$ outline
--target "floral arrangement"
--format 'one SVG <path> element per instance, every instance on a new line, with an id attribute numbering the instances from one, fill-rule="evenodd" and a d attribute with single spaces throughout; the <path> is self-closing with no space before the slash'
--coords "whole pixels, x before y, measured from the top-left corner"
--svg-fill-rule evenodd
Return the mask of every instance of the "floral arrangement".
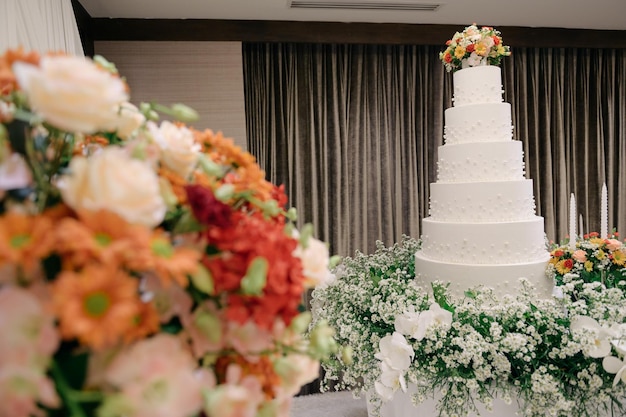
<path id="1" fill-rule="evenodd" d="M 255 159 L 221 135 L 188 127 L 196 112 L 184 105 L 130 104 L 128 87 L 111 63 L 98 56 L 93 59 L 57 54 L 41 54 L 12 50 L 0 56 L 0 333 L 0 417 L 54 416 L 97 417 L 288 416 L 290 400 L 304 384 L 318 377 L 319 361 L 336 350 L 331 329 L 325 324 L 309 327 L 310 317 L 301 306 L 303 291 L 330 278 L 328 246 L 312 237 L 310 224 L 297 231 L 295 210 L 286 208 L 287 199 L 282 188 L 267 182 Z M 173 121 L 159 121 L 159 114 L 167 114 Z"/>
<path id="2" fill-rule="evenodd" d="M 556 280 L 557 285 L 561 286 L 569 283 L 569 277 L 574 276 L 587 283 L 598 282 L 609 288 L 619 288 L 626 291 L 626 247 L 619 239 L 619 234 L 614 231 L 606 238 L 601 238 L 597 232 L 586 234 L 572 245 L 568 241 L 551 249 L 551 257 L 548 268 L 548 274 Z"/>
<path id="3" fill-rule="evenodd" d="M 478 28 L 475 23 L 463 29 L 463 32 L 456 32 L 452 38 L 446 42 L 446 48 L 439 56 L 443 63 L 447 71 L 455 71 L 464 68 L 485 65 L 499 65 L 502 58 L 511 54 L 509 46 L 503 44 L 500 32 L 491 27 L 485 27 Z"/>
<path id="4" fill-rule="evenodd" d="M 415 406 L 435 397 L 440 416 L 463 416 L 479 412 L 479 408 L 491 409 L 495 398 L 508 404 L 516 402 L 521 416 L 587 416 L 624 415 L 626 409 L 626 292 L 618 287 L 608 287 L 599 281 L 586 282 L 583 276 L 569 272 L 560 297 L 545 299 L 536 297 L 530 284 L 524 280 L 521 293 L 498 298 L 487 288 L 469 289 L 462 299 L 448 294 L 446 284 L 434 282 L 431 289 L 419 288 L 414 279 L 414 255 L 421 243 L 405 236 L 402 241 L 388 248 L 379 242 L 375 253 L 368 255 L 357 252 L 354 257 L 346 257 L 335 270 L 335 279 L 315 289 L 313 293 L 314 319 L 330 323 L 336 330 L 336 341 L 360 353 L 348 364 L 338 354 L 325 364 L 324 388 L 351 389 L 356 395 L 367 394 L 375 412 L 399 392 L 407 392 Z"/>

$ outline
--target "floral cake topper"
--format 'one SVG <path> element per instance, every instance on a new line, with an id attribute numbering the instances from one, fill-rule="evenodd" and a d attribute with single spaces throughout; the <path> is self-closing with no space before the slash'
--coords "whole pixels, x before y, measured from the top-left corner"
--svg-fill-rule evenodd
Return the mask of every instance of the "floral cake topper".
<path id="1" fill-rule="evenodd" d="M 457 32 L 451 39 L 446 42 L 447 49 L 440 53 L 440 57 L 447 71 L 455 71 L 464 68 L 485 65 L 499 65 L 502 58 L 511 54 L 510 47 L 503 44 L 502 38 L 500 32 L 491 27 L 484 26 L 479 29 L 474 23 L 464 29 L 463 32 Z"/>

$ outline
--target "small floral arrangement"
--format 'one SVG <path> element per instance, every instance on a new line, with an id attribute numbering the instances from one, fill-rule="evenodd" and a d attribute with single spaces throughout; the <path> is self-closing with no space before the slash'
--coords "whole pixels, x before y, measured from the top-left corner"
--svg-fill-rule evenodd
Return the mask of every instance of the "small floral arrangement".
<path id="1" fill-rule="evenodd" d="M 456 32 L 452 38 L 445 43 L 447 47 L 445 51 L 441 52 L 439 56 L 443 63 L 447 71 L 455 71 L 464 68 L 485 65 L 499 65 L 502 58 L 511 54 L 509 46 L 503 45 L 500 32 L 491 27 L 483 27 L 479 28 L 474 24 L 467 27 L 461 32 Z"/>
<path id="2" fill-rule="evenodd" d="M 571 274 L 570 285 L 561 286 L 563 297 L 546 299 L 536 297 L 530 284 L 524 280 L 521 293 L 498 298 L 487 288 L 470 289 L 462 299 L 450 296 L 444 283 L 434 282 L 431 290 L 417 287 L 414 278 L 414 254 L 420 242 L 406 236 L 402 241 L 388 248 L 379 243 L 377 251 L 369 256 L 358 252 L 353 258 L 345 258 L 335 270 L 335 279 L 313 291 L 314 320 L 323 320 L 336 328 L 336 342 L 359 352 L 348 364 L 338 354 L 325 364 L 324 388 L 352 389 L 356 395 L 367 394 L 375 410 L 399 392 L 412 392 L 411 399 L 417 405 L 430 398 L 437 397 L 440 416 L 463 416 L 478 412 L 478 404 L 490 410 L 495 397 L 507 403 L 517 402 L 520 416 L 533 417 L 545 416 L 570 417 L 623 415 L 626 411 L 626 293 L 618 288 L 608 288 L 600 282 L 585 282 Z"/>
<path id="3" fill-rule="evenodd" d="M 184 105 L 165 106 L 144 103 L 137 107 L 129 102 L 129 89 L 112 64 L 99 57 L 90 59 L 59 54 L 41 54 L 12 50 L 0 56 L 0 333 L 0 417 L 56 416 L 97 417 L 288 416 L 290 400 L 304 384 L 318 377 L 319 361 L 337 349 L 328 325 L 309 326 L 311 314 L 302 312 L 302 292 L 330 278 L 328 246 L 313 237 L 311 225 L 295 230 L 295 210 L 286 208 L 287 199 L 282 188 L 269 183 L 252 156 L 233 145 L 233 141 L 209 130 L 199 131 L 185 124 L 196 114 Z M 159 113 L 166 113 L 175 121 L 159 121 Z"/>
<path id="4" fill-rule="evenodd" d="M 568 241 L 552 248 L 548 271 L 548 275 L 554 278 L 559 286 L 569 282 L 568 276 L 572 274 L 586 283 L 599 282 L 610 289 L 616 287 L 626 291 L 626 246 L 619 238 L 618 232 L 614 231 L 606 238 L 601 238 L 597 232 L 586 234 L 573 245 Z"/>

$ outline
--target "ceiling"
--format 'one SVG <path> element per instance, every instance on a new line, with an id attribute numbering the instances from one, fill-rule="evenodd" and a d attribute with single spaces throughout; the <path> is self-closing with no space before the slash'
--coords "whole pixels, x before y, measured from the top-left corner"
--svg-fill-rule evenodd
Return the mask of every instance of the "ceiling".
<path id="1" fill-rule="evenodd" d="M 463 27 L 474 22 L 480 25 L 566 28 L 581 29 L 626 30 L 626 0 L 310 0 L 305 3 L 325 3 L 329 8 L 303 8 L 297 9 L 290 7 L 292 0 L 79 0 L 92 17 L 115 18 L 204 19 L 345 22 L 397 23 L 418 24 L 451 24 Z M 439 5 L 435 11 L 371 9 L 353 9 L 357 4 L 366 7 L 402 7 L 426 5 Z M 342 6 L 352 6 L 348 9 Z"/>

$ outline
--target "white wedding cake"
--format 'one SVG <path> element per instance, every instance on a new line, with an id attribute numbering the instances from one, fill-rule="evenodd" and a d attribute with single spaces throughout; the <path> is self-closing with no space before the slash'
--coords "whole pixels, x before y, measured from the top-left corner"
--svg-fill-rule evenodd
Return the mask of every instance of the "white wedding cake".
<path id="1" fill-rule="evenodd" d="M 416 254 L 416 273 L 418 282 L 425 287 L 435 280 L 450 283 L 449 292 L 461 297 L 467 289 L 483 286 L 493 288 L 496 295 L 514 294 L 522 276 L 530 281 L 541 295 L 548 297 L 552 294 L 553 284 L 545 274 L 549 253 L 546 248 L 543 218 L 536 215 L 532 180 L 525 178 L 522 142 L 513 139 L 513 130 L 510 104 L 504 102 L 500 68 L 490 64 L 461 69 L 453 74 L 454 93 L 453 106 L 445 111 L 444 145 L 439 147 L 437 181 L 430 186 L 430 215 L 422 221 L 422 247 Z"/>

